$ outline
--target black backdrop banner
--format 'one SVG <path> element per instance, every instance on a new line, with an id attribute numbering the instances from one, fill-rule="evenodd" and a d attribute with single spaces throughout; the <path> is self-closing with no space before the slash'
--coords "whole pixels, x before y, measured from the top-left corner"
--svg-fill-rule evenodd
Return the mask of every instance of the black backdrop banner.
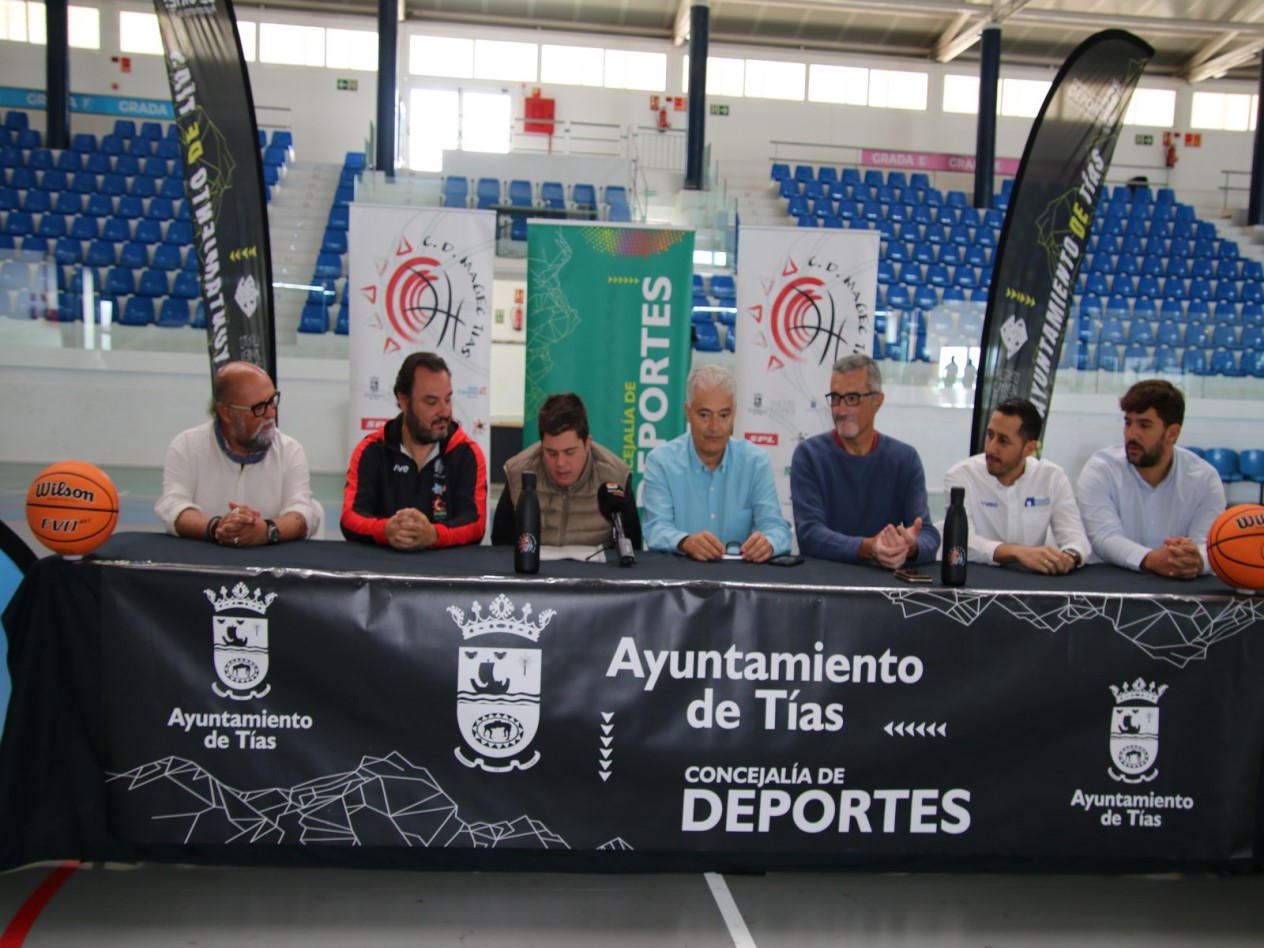
<path id="1" fill-rule="evenodd" d="M 998 244 L 983 331 L 971 440 L 971 454 L 984 451 L 987 424 L 997 404 L 1011 397 L 1029 398 L 1047 419 L 1066 323 L 1071 317 L 1075 286 L 1124 116 L 1139 77 L 1155 50 L 1143 41 L 1123 30 L 1107 30 L 1090 37 L 1073 52 L 1056 76 L 1030 134 L 1014 184 L 1002 234 Z"/>
<path id="2" fill-rule="evenodd" d="M 1213 861 L 1252 858 L 1264 711 L 1251 601 L 900 589 L 764 588 L 711 583 L 666 585 L 553 581 L 538 584 L 282 572 L 253 575 L 142 567 L 104 569 L 101 590 L 105 789 L 112 837 L 143 847 L 243 847 L 306 862 L 333 848 L 586 852 L 619 868 L 619 854 L 685 854 L 759 865 L 797 865 L 898 855 L 967 858 Z"/>
<path id="3" fill-rule="evenodd" d="M 275 342 L 270 251 L 263 176 L 251 90 L 230 0 L 154 0 L 164 47 L 183 160 L 186 194 L 198 257 L 212 375 L 224 363 L 241 359 L 259 365 L 276 381 Z"/>

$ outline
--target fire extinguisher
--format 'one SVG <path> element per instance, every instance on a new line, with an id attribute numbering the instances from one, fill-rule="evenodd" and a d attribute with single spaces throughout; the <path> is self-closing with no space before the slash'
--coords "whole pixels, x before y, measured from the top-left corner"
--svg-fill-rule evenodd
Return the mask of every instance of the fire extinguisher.
<path id="1" fill-rule="evenodd" d="M 512 312 L 512 326 L 514 330 L 519 331 L 523 330 L 523 319 L 524 315 L 522 306 L 514 306 Z"/>
<path id="2" fill-rule="evenodd" d="M 1168 142 L 1165 151 L 1165 167 L 1170 168 L 1175 167 L 1179 160 L 1179 157 L 1174 138 Z"/>
<path id="3" fill-rule="evenodd" d="M 657 120 L 657 128 L 661 131 L 663 131 L 671 128 L 670 120 L 666 109 L 661 107 L 658 111 Z"/>

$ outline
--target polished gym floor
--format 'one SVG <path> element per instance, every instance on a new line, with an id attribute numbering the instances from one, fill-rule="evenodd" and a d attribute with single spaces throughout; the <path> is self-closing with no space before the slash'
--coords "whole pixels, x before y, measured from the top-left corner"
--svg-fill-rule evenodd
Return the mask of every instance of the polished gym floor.
<path id="1" fill-rule="evenodd" d="M 31 866 L 0 874 L 0 948 L 97 946 L 226 948 L 247 945 L 284 948 L 435 946 L 474 948 L 609 946 L 785 948 L 944 946 L 968 948 L 1061 948 L 1065 946 L 1199 946 L 1264 945 L 1264 875 L 1179 874 L 1152 876 L 836 873 L 582 875 L 534 873 L 480 873 L 221 868 L 151 865 L 71 864 Z M 121 531 L 158 529 L 152 506 L 161 486 L 160 470 L 110 470 L 121 495 Z M 24 519 L 25 491 L 39 466 L 0 464 L 0 518 L 31 543 Z M 315 475 L 313 488 L 329 515 L 338 515 L 342 476 Z"/>

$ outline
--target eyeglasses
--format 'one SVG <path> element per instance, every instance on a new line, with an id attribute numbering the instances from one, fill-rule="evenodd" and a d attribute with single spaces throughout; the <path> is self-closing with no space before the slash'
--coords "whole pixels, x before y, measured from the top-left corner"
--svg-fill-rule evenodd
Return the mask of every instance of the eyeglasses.
<path id="1" fill-rule="evenodd" d="M 880 392 L 868 391 L 870 392 L 858 392 L 838 393 L 831 391 L 826 393 L 825 397 L 831 406 L 835 407 L 842 403 L 850 407 L 855 407 L 859 405 L 863 399 L 877 396 Z"/>
<path id="2" fill-rule="evenodd" d="M 249 406 L 238 405 L 233 403 L 223 402 L 223 404 L 232 409 L 240 411 L 249 411 L 256 417 L 261 417 L 266 413 L 269 408 L 274 408 L 278 406 L 282 394 L 277 390 L 272 397 L 268 399 Z"/>

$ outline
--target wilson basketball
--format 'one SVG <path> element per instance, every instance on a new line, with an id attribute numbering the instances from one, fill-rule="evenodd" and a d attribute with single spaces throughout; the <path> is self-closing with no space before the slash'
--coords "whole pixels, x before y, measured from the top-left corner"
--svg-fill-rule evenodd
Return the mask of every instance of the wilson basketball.
<path id="1" fill-rule="evenodd" d="M 1241 504 L 1228 509 L 1215 520 L 1208 534 L 1207 545 L 1211 568 L 1220 579 L 1235 589 L 1264 590 L 1264 506 L 1256 504 Z"/>
<path id="2" fill-rule="evenodd" d="M 83 555 L 97 548 L 110 536 L 118 521 L 119 503 L 117 491 L 110 478 L 101 469 L 87 462 L 67 461 L 49 466 L 35 478 L 27 492 L 26 513 L 28 525 L 38 540 L 54 552 L 72 555 Z"/>

